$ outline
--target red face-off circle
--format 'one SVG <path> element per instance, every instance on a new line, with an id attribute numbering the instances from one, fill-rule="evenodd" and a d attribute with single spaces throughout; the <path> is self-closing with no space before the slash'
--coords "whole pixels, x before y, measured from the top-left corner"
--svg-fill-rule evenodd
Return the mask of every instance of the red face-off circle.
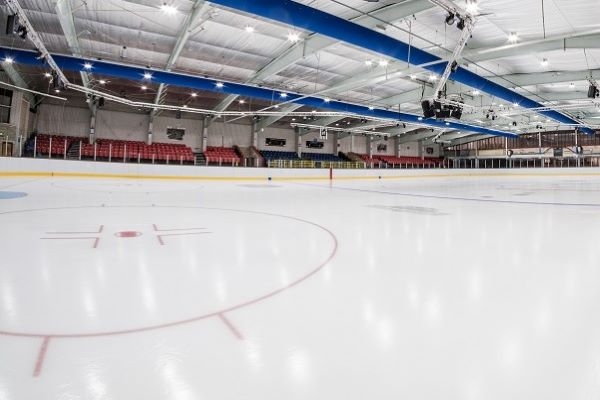
<path id="1" fill-rule="evenodd" d="M 125 238 L 129 238 L 141 236 L 142 234 L 141 232 L 133 231 L 121 231 L 121 232 L 114 233 L 116 237 Z"/>

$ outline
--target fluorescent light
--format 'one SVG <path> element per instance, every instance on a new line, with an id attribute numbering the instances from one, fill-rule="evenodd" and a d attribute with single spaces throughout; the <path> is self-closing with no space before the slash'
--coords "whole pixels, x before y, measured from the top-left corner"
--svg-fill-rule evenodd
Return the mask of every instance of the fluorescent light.
<path id="1" fill-rule="evenodd" d="M 508 41 L 512 43 L 516 43 L 518 40 L 518 36 L 516 32 L 510 32 L 509 36 L 508 37 Z"/>
<path id="2" fill-rule="evenodd" d="M 280 92 L 280 97 L 283 98 L 287 98 L 288 94 L 287 96 L 287 93 L 282 92 L 281 94 Z"/>
<path id="3" fill-rule="evenodd" d="M 514 107 L 519 107 L 519 103 L 515 102 L 513 104 Z"/>
<path id="4" fill-rule="evenodd" d="M 466 13 L 474 14 L 478 12 L 478 6 L 477 1 L 468 1 L 466 5 L 465 10 L 468 12 Z"/>
<path id="5" fill-rule="evenodd" d="M 84 69 L 90 70 L 92 68 L 92 64 L 90 63 L 85 63 L 84 65 Z"/>
<path id="6" fill-rule="evenodd" d="M 548 62 L 547 58 L 544 58 L 541 62 L 541 66 L 546 67 L 547 67 L 549 63 Z"/>
<path id="7" fill-rule="evenodd" d="M 105 80 L 99 80 L 99 83 L 102 85 L 106 84 L 108 82 Z"/>
<path id="8" fill-rule="evenodd" d="M 52 76 L 49 72 L 45 72 L 44 75 L 46 78 L 50 78 Z"/>
<path id="9" fill-rule="evenodd" d="M 223 88 L 224 86 L 225 85 L 221 82 L 218 82 L 214 85 L 218 88 Z"/>
<path id="10" fill-rule="evenodd" d="M 193 92 L 191 93 L 191 97 L 197 97 L 197 93 Z"/>
<path id="11" fill-rule="evenodd" d="M 418 120 L 421 121 L 423 120 L 423 117 L 418 117 Z"/>
<path id="12" fill-rule="evenodd" d="M 329 103 L 330 101 L 330 99 L 329 98 L 325 98 L 324 101 L 325 103 Z"/>
<path id="13" fill-rule="evenodd" d="M 152 78 L 152 74 L 148 72 L 145 72 L 143 76 L 145 78 L 143 79 L 148 79 L 148 80 Z"/>
<path id="14" fill-rule="evenodd" d="M 246 26 L 245 29 L 245 31 L 249 33 L 253 33 L 255 31 L 254 27 L 250 26 Z"/>
<path id="15" fill-rule="evenodd" d="M 60 90 L 59 89 L 55 89 L 55 93 L 60 93 Z"/>
<path id="16" fill-rule="evenodd" d="M 292 118 L 292 121 L 296 121 L 296 118 Z"/>
<path id="17" fill-rule="evenodd" d="M 374 107 L 372 106 L 367 107 L 370 109 L 368 110 L 372 110 L 370 111 L 374 110 Z"/>
<path id="18" fill-rule="evenodd" d="M 141 90 L 147 90 L 147 86 L 143 85 L 142 87 L 141 85 Z"/>
<path id="19" fill-rule="evenodd" d="M 449 122 L 445 122 L 445 125 L 448 126 L 451 124 Z"/>
<path id="20" fill-rule="evenodd" d="M 244 99 L 240 99 L 239 101 L 238 99 L 239 104 L 244 104 L 245 102 L 245 100 Z"/>
<path id="21" fill-rule="evenodd" d="M 298 42 L 300 40 L 300 36 L 299 34 L 294 32 L 290 32 L 289 34 L 288 32 L 287 39 L 290 41 L 294 43 Z"/>
<path id="22" fill-rule="evenodd" d="M 161 6 L 160 7 L 161 11 L 162 11 L 168 15 L 173 15 L 177 12 L 177 8 L 171 5 L 167 5 L 166 3 Z"/>
<path id="23" fill-rule="evenodd" d="M 12 57 L 8 56 L 6 58 L 5 56 L 4 62 L 8 64 L 12 64 L 14 61 L 14 59 Z"/>

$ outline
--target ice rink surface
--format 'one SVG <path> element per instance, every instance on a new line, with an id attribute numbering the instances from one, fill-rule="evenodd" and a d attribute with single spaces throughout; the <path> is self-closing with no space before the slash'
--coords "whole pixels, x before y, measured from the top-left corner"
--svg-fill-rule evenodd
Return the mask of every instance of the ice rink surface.
<path id="1" fill-rule="evenodd" d="M 44 178 L 3 178 L 0 186 L 0 400 L 142 399 L 147 400 L 431 399 L 499 400 L 516 399 L 597 399 L 600 395 L 600 177 L 564 176 L 495 176 L 298 182 L 227 182 Z"/>

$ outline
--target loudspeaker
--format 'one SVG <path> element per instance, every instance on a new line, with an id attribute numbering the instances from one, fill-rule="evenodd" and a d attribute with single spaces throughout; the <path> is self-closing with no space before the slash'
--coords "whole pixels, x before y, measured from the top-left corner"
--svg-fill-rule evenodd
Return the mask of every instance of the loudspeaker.
<path id="1" fill-rule="evenodd" d="M 98 101 L 98 107 L 103 107 L 105 103 L 105 99 L 104 97 L 100 97 Z"/>
<path id="2" fill-rule="evenodd" d="M 432 103 L 426 100 L 421 102 L 424 117 L 427 118 L 431 118 L 435 117 L 435 111 L 434 107 Z"/>
<path id="3" fill-rule="evenodd" d="M 592 99 L 598 96 L 599 96 L 599 89 L 594 85 L 590 85 L 588 89 L 587 97 Z"/>
<path id="4" fill-rule="evenodd" d="M 19 20 L 18 15 L 15 14 L 7 16 L 6 33 L 8 35 L 16 34 L 19 28 Z"/>

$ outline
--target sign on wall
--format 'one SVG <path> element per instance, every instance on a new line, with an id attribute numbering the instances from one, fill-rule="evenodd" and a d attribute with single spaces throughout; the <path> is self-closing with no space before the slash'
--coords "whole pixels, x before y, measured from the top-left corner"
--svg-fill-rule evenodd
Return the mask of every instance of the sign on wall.
<path id="1" fill-rule="evenodd" d="M 168 139 L 175 140 L 183 140 L 183 137 L 185 133 L 185 129 L 179 128 L 170 128 L 168 127 L 166 131 L 166 136 L 167 134 Z"/>
<path id="2" fill-rule="evenodd" d="M 286 139 L 270 138 L 266 138 L 265 141 L 266 146 L 283 147 L 287 146 L 286 145 Z"/>
<path id="3" fill-rule="evenodd" d="M 377 147 L 377 151 L 379 152 L 383 152 L 387 151 L 387 144 L 378 144 Z"/>
<path id="4" fill-rule="evenodd" d="M 322 149 L 324 146 L 324 142 L 318 141 L 315 137 L 315 139 L 306 142 L 306 146 L 307 148 L 318 149 Z"/>

